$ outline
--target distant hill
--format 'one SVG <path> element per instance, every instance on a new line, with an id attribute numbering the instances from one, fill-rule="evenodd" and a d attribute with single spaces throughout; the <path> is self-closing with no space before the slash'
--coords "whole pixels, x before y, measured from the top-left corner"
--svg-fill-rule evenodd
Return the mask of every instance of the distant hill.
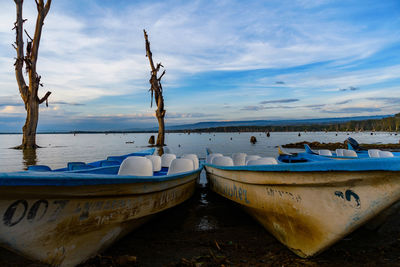
<path id="1" fill-rule="evenodd" d="M 166 125 L 166 130 L 170 132 L 179 132 L 188 130 L 195 131 L 234 131 L 290 131 L 313 130 L 324 130 L 333 131 L 337 130 L 341 131 L 356 130 L 378 130 L 376 131 L 396 130 L 400 129 L 400 113 L 395 115 L 360 116 L 352 117 L 326 118 L 313 119 L 287 120 L 263 120 L 241 121 L 221 121 L 201 122 L 192 124 L 176 125 Z M 83 133 L 115 133 L 138 132 L 157 132 L 159 127 L 153 127 L 151 128 L 143 128 L 127 129 L 104 131 L 82 131 L 78 130 L 74 131 L 42 131 L 39 133 L 64 133 L 68 132 Z"/>
<path id="2" fill-rule="evenodd" d="M 172 131 L 179 130 L 184 130 L 205 129 L 210 128 L 229 127 L 252 126 L 290 126 L 301 125 L 324 124 L 335 124 L 347 122 L 351 121 L 374 120 L 378 120 L 384 118 L 394 116 L 392 115 L 380 115 L 376 116 L 362 116 L 352 117 L 330 118 L 309 119 L 293 120 L 264 120 L 242 121 L 223 121 L 205 122 L 201 122 L 193 124 L 178 125 L 170 126 L 166 126 L 166 130 Z M 157 130 L 157 127 L 148 130 Z"/>

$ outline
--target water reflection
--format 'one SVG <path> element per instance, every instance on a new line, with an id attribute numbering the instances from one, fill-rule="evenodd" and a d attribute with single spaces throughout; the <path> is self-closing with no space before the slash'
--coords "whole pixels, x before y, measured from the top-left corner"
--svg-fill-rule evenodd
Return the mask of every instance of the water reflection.
<path id="1" fill-rule="evenodd" d="M 207 216 L 205 216 L 201 218 L 199 223 L 198 224 L 196 228 L 199 231 L 207 231 L 217 229 L 217 223 L 215 219 L 211 217 Z"/>
<path id="2" fill-rule="evenodd" d="M 24 169 L 27 170 L 28 168 L 28 166 L 35 165 L 37 164 L 37 158 L 36 149 L 24 149 L 22 150 L 23 156 L 23 161 Z"/>

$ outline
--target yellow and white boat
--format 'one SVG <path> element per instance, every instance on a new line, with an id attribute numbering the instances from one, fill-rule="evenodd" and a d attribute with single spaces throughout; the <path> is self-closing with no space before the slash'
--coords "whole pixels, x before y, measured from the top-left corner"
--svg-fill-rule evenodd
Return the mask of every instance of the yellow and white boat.
<path id="1" fill-rule="evenodd" d="M 214 191 L 224 197 L 238 203 L 282 243 L 299 256 L 307 258 L 316 255 L 327 248 L 399 201 L 400 197 L 400 160 L 396 158 L 369 158 L 353 160 L 332 160 L 316 162 L 296 163 L 279 163 L 270 159 L 253 159 L 248 161 L 246 166 L 243 160 L 240 166 L 234 166 L 237 160 L 211 154 L 205 166 L 209 187 Z"/>

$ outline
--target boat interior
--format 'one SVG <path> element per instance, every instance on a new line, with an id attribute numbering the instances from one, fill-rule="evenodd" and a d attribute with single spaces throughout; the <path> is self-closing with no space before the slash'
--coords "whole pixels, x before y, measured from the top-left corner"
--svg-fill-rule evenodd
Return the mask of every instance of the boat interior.
<path id="1" fill-rule="evenodd" d="M 138 152 L 122 156 L 110 156 L 104 160 L 89 163 L 81 162 L 68 162 L 66 167 L 52 170 L 48 165 L 36 165 L 28 167 L 28 171 L 37 172 L 54 172 L 77 173 L 100 174 L 106 174 L 126 176 L 162 176 L 169 175 L 197 170 L 199 167 L 199 160 L 196 154 L 186 154 L 179 158 L 177 158 L 175 154 L 166 153 L 161 156 L 145 153 Z"/>

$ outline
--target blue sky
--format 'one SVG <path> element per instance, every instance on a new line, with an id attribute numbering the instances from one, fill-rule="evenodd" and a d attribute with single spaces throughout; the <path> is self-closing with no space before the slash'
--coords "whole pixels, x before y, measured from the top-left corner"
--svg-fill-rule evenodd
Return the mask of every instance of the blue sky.
<path id="1" fill-rule="evenodd" d="M 400 111 L 400 2 L 396 0 L 378 1 L 374 0 L 344 1 L 315 0 L 243 1 L 151 1 L 55 0 L 45 21 L 39 54 L 38 70 L 44 84 L 40 96 L 48 90 L 52 91 L 48 107 L 41 106 L 38 130 L 115 130 L 158 126 L 150 104 L 149 84 L 150 68 L 145 54 L 143 29 L 148 30 L 154 61 L 163 63 L 166 69 L 163 84 L 167 114 L 166 125 L 212 121 L 270 119 L 296 119 L 394 114 Z M 18 91 L 13 68 L 15 52 L 11 45 L 15 39 L 12 29 L 15 18 L 15 5 L 12 1 L 0 0 L 0 131 L 21 131 L 24 122 L 25 112 Z M 24 6 L 25 28 L 33 34 L 36 8 L 33 0 L 26 0 Z"/>

